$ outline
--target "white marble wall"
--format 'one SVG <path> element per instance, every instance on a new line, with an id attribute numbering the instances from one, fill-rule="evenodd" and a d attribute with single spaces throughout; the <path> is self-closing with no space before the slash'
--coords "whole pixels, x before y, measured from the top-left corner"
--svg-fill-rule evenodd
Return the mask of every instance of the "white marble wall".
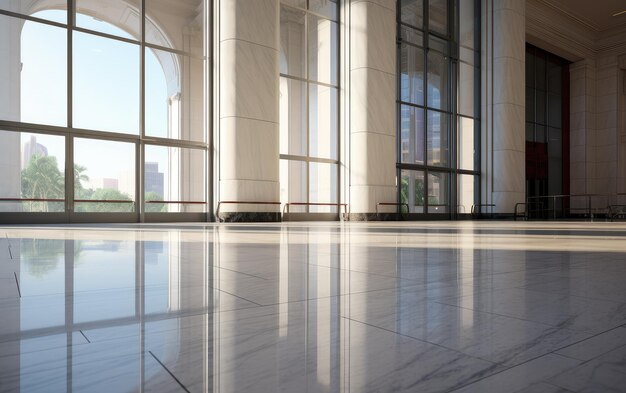
<path id="1" fill-rule="evenodd" d="M 218 200 L 241 201 L 260 201 L 273 202 L 279 200 L 279 62 L 279 0 L 222 0 L 220 4 L 219 71 L 219 140 L 220 180 Z M 255 212 L 278 211 L 280 207 L 269 205 L 223 205 L 221 212 Z"/>
<path id="2" fill-rule="evenodd" d="M 595 131 L 595 62 L 585 60 L 581 60 L 570 65 L 570 185 L 570 194 L 585 194 L 595 192 L 595 173 L 596 169 L 595 158 L 596 154 Z M 573 205 L 585 203 L 581 200 L 572 200 Z"/>
<path id="3" fill-rule="evenodd" d="M 515 204 L 525 200 L 525 16 L 525 3 L 521 1 L 491 0 L 483 0 L 483 31 L 485 36 L 483 40 L 483 78 L 483 102 L 482 115 L 485 120 L 482 124 L 483 146 L 483 203 L 492 203 L 496 205 L 494 213 L 511 214 L 514 210 Z"/>
<path id="4" fill-rule="evenodd" d="M 617 128 L 618 150 L 617 181 L 617 189 L 618 193 L 626 193 L 626 54 L 619 56 L 618 63 L 619 71 L 617 88 L 618 106 Z M 620 204 L 626 203 L 626 197 L 623 196 L 618 199 Z"/>
<path id="5" fill-rule="evenodd" d="M 397 197 L 395 160 L 396 154 L 396 12 L 395 0 L 379 0 L 375 1 L 351 0 L 350 5 L 349 33 L 350 37 L 350 71 L 349 94 L 350 128 L 350 213 L 372 213 L 376 211 L 376 204 L 380 202 L 395 202 Z"/>
<path id="6" fill-rule="evenodd" d="M 20 20 L 3 16 L 0 25 L 0 74 L 3 78 L 0 82 L 0 119 L 15 121 L 20 121 L 20 72 L 21 68 L 20 53 L 21 40 L 20 35 L 23 24 Z M 21 189 L 21 154 L 20 133 L 2 132 L 0 138 L 0 174 L 0 197 L 20 197 Z M 3 203 L 2 211 L 19 211 L 19 205 Z M 6 4 L 6 7 L 17 6 L 16 0 Z"/>

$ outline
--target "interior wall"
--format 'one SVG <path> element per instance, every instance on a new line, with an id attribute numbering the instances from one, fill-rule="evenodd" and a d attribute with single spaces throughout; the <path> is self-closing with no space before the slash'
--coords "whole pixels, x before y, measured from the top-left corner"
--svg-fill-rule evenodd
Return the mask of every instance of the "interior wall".
<path id="1" fill-rule="evenodd" d="M 570 181 L 572 194 L 599 194 L 608 196 L 594 198 L 593 203 L 596 208 L 607 204 L 624 203 L 626 197 L 615 195 L 626 191 L 626 179 L 624 162 L 626 158 L 626 135 L 624 117 L 624 95 L 623 72 L 626 67 L 626 25 L 604 30 L 599 30 L 567 15 L 561 10 L 542 0 L 526 0 L 526 40 L 534 45 L 574 62 L 570 66 L 570 120 L 571 128 L 570 161 L 571 166 Z"/>

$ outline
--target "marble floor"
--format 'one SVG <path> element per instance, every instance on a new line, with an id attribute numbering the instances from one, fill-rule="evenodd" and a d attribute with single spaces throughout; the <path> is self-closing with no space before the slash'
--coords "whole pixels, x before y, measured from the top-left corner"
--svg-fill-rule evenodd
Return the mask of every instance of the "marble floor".
<path id="1" fill-rule="evenodd" d="M 62 226 L 0 226 L 0 392 L 467 392 L 626 392 L 626 223 L 463 222 L 225 224 Z"/>

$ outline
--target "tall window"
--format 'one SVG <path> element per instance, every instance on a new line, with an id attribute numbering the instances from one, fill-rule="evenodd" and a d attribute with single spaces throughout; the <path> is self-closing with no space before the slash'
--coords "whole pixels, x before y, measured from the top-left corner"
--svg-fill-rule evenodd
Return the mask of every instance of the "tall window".
<path id="1" fill-rule="evenodd" d="M 0 139 L 0 212 L 64 213 L 67 218 L 89 216 L 96 221 L 103 217 L 92 213 L 124 213 L 118 219 L 134 221 L 143 213 L 189 212 L 206 213 L 209 134 L 207 130 L 207 13 L 206 0 L 179 1 L 175 0 L 104 0 L 100 1 L 74 0 L 51 3 L 42 1 L 0 1 Z M 40 187 L 37 178 L 48 179 L 48 187 Z"/>
<path id="2" fill-rule="evenodd" d="M 280 34 L 281 38 L 280 69 L 280 168 L 281 202 L 318 203 L 337 203 L 338 197 L 338 8 L 337 0 L 283 0 L 280 13 Z M 337 211 L 336 206 L 311 205 L 290 208 L 290 212 L 321 213 L 333 213 Z"/>
<path id="3" fill-rule="evenodd" d="M 408 204 L 410 213 L 439 214 L 468 213 L 478 197 L 479 171 L 479 101 L 478 97 L 480 66 L 478 23 L 479 2 L 470 0 L 398 0 L 398 114 L 399 118 L 398 141 L 398 179 L 399 201 Z"/>

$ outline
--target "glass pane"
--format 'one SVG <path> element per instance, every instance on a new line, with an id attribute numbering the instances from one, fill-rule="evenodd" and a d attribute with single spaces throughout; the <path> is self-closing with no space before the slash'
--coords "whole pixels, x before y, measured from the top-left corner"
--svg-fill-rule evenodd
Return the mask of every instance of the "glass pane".
<path id="1" fill-rule="evenodd" d="M 469 170 L 474 170 L 478 169 L 479 156 L 477 154 L 477 144 L 478 136 L 477 138 L 478 131 L 476 128 L 474 120 L 466 117 L 458 117 L 458 124 L 459 144 L 458 148 L 459 156 L 459 160 L 458 164 L 460 169 Z"/>
<path id="2" fill-rule="evenodd" d="M 428 213 L 447 213 L 447 206 L 449 202 L 448 198 L 449 192 L 449 173 L 436 173 L 430 172 L 428 176 L 428 202 L 429 206 Z"/>
<path id="3" fill-rule="evenodd" d="M 545 91 L 536 90 L 535 92 L 536 104 L 535 108 L 536 110 L 535 114 L 536 118 L 535 121 L 540 124 L 546 124 L 546 100 L 547 100 Z"/>
<path id="4" fill-rule="evenodd" d="M 37 10 L 42 8 L 41 5 L 34 1 L 14 0 L 0 0 L 0 9 L 29 16 L 56 22 L 66 24 L 67 20 L 67 1 L 54 1 L 54 9 L 39 11 Z"/>
<path id="5" fill-rule="evenodd" d="M 423 47 L 424 43 L 423 42 L 423 32 L 404 26 L 400 26 L 400 37 L 402 40 L 418 46 Z"/>
<path id="6" fill-rule="evenodd" d="M 458 193 L 457 212 L 460 214 L 470 214 L 472 205 L 476 204 L 476 193 L 479 188 L 479 176 L 467 175 L 458 175 Z"/>
<path id="7" fill-rule="evenodd" d="M 308 165 L 310 170 L 309 177 L 309 202 L 320 203 L 337 203 L 337 164 L 318 163 L 312 162 Z M 323 213 L 321 212 L 332 213 L 337 212 L 337 206 L 311 206 L 308 212 L 317 213 Z"/>
<path id="8" fill-rule="evenodd" d="M 205 56 L 204 43 L 204 37 L 205 27 L 204 22 L 205 0 L 168 1 L 156 0 L 144 0 L 146 16 L 145 31 L 145 39 L 147 43 L 158 45 L 162 47 L 174 49 L 200 56 Z"/>
<path id="9" fill-rule="evenodd" d="M 540 143 L 546 143 L 546 128 L 545 126 L 536 124 L 535 127 L 535 142 Z"/>
<path id="10" fill-rule="evenodd" d="M 73 42 L 74 46 L 73 63 L 74 78 L 73 83 L 73 115 L 74 127 L 85 129 L 134 134 L 139 134 L 139 92 L 140 88 L 139 73 L 139 46 L 119 41 L 79 32 L 74 32 Z"/>
<path id="11" fill-rule="evenodd" d="M 144 187 L 145 213 L 172 212 L 204 212 L 206 207 L 206 196 L 205 151 L 200 149 L 192 149 L 173 147 L 146 145 L 145 150 L 145 162 Z"/>
<path id="12" fill-rule="evenodd" d="M 402 203 L 407 203 L 409 206 L 409 213 L 424 213 L 425 192 L 424 171 L 401 170 L 400 198 Z"/>
<path id="13" fill-rule="evenodd" d="M 309 79 L 333 85 L 337 85 L 337 57 L 338 53 L 337 48 L 338 41 L 337 36 L 337 23 L 313 15 L 309 15 L 308 20 L 308 71 Z"/>
<path id="14" fill-rule="evenodd" d="M 401 0 L 400 3 L 401 11 L 400 9 L 401 19 L 402 22 L 419 28 L 423 28 L 423 0 Z"/>
<path id="15" fill-rule="evenodd" d="M 404 44 L 401 44 L 400 53 L 400 97 L 402 101 L 408 102 L 419 105 L 424 105 L 424 50 Z"/>
<path id="16" fill-rule="evenodd" d="M 448 84 L 448 62 L 446 57 L 438 52 L 434 51 L 430 51 L 428 54 L 428 77 L 427 75 L 428 88 L 427 92 L 428 98 L 428 106 L 434 108 L 445 110 L 447 110 Z"/>
<path id="17" fill-rule="evenodd" d="M 93 139 L 74 138 L 74 163 L 75 179 L 74 183 L 75 212 L 134 212 L 135 206 L 135 144 L 131 143 L 108 141 Z"/>
<path id="18" fill-rule="evenodd" d="M 534 124 L 530 122 L 526 122 L 526 128 L 525 126 L 526 132 L 526 141 L 529 142 L 533 142 L 535 141 L 534 128 Z"/>
<path id="19" fill-rule="evenodd" d="M 560 95 L 548 94 L 548 115 L 547 124 L 552 127 L 560 128 L 562 121 L 562 108 L 561 97 Z"/>
<path id="20" fill-rule="evenodd" d="M 282 6 L 280 14 L 280 50 L 280 73 L 303 78 L 306 76 L 305 63 L 305 12 L 291 8 Z"/>
<path id="21" fill-rule="evenodd" d="M 539 53 L 535 58 L 535 77 L 536 88 L 539 90 L 546 91 L 546 62 L 544 53 Z"/>
<path id="22" fill-rule="evenodd" d="M 281 203 L 294 202 L 307 202 L 307 188 L 308 184 L 307 175 L 307 166 L 306 162 L 287 160 L 280 160 L 280 187 Z M 290 207 L 290 212 L 306 212 L 306 207 Z"/>
<path id="23" fill-rule="evenodd" d="M 447 20 L 448 16 L 447 5 L 447 0 L 429 0 L 429 30 L 435 31 L 443 34 L 447 34 Z"/>
<path id="24" fill-rule="evenodd" d="M 312 157 L 335 159 L 337 158 L 337 88 L 311 84 L 309 86 L 309 150 L 308 155 Z"/>
<path id="25" fill-rule="evenodd" d="M 307 139 L 306 120 L 307 116 L 306 87 L 306 83 L 299 81 L 286 78 L 280 78 L 280 153 L 304 156 L 307 154 Z"/>
<path id="26" fill-rule="evenodd" d="M 476 70 L 473 66 L 460 62 L 459 66 L 458 101 L 458 108 L 459 114 L 474 117 L 476 108 L 474 99 L 476 93 L 474 81 L 475 81 L 475 72 Z"/>
<path id="27" fill-rule="evenodd" d="M 203 116 L 205 112 L 204 91 L 204 73 L 205 61 L 197 58 L 181 55 L 166 51 L 146 48 L 145 65 L 145 84 L 146 88 L 145 103 L 145 117 L 146 135 L 167 138 L 189 140 L 201 142 L 206 141 L 206 135 Z"/>
<path id="28" fill-rule="evenodd" d="M 562 95 L 562 66 L 559 60 L 554 57 L 555 56 L 550 56 L 548 60 L 548 73 L 547 77 L 548 79 L 548 91 L 555 95 Z"/>
<path id="29" fill-rule="evenodd" d="M 140 40 L 141 23 L 140 14 L 140 0 L 102 0 L 98 1 L 86 0 L 75 0 L 76 24 L 78 27 L 130 39 Z"/>
<path id="30" fill-rule="evenodd" d="M 3 49 L 0 58 L 2 73 L 0 80 L 0 119 L 5 120 L 59 126 L 67 126 L 67 33 L 65 29 L 25 20 L 0 15 L 0 40 Z"/>
<path id="31" fill-rule="evenodd" d="M 0 212 L 63 212 L 65 208 L 65 138 L 61 136 L 7 131 L 0 131 L 0 181 L 0 199 L 32 199 L 27 201 L 7 200 L 2 200 L 0 204 Z"/>
<path id="32" fill-rule="evenodd" d="M 471 49 L 475 49 L 475 37 L 476 31 L 475 11 L 475 0 L 463 0 L 459 2 L 460 7 L 459 24 L 459 40 L 460 46 Z"/>
<path id="33" fill-rule="evenodd" d="M 309 0 L 309 10 L 325 16 L 334 20 L 337 20 L 337 16 L 338 12 L 337 6 L 338 0 Z"/>
<path id="34" fill-rule="evenodd" d="M 411 106 L 401 105 L 400 109 L 401 123 L 401 163 L 424 164 L 424 109 L 412 107 Z"/>
<path id="35" fill-rule="evenodd" d="M 444 167 L 448 165 L 448 152 L 449 148 L 448 135 L 448 117 L 449 115 L 434 111 L 428 111 L 427 126 L 427 157 L 429 165 L 444 166 Z"/>

